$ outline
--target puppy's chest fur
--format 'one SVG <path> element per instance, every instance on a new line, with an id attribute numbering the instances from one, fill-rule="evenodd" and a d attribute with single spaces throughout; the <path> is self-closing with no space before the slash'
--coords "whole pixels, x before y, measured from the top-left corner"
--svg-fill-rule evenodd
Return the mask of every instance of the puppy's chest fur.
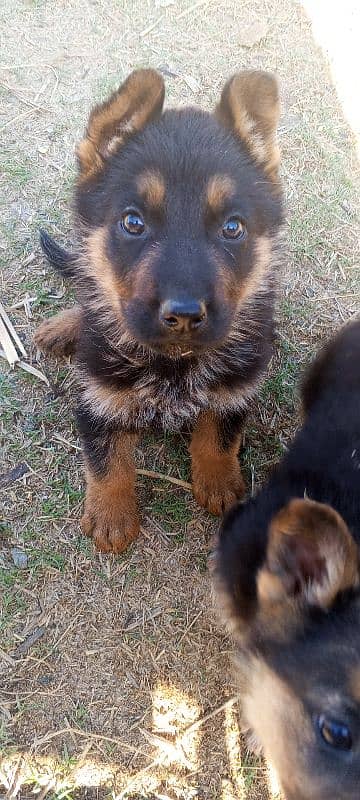
<path id="1" fill-rule="evenodd" d="M 140 430 L 150 427 L 176 431 L 194 422 L 202 410 L 212 409 L 221 415 L 244 409 L 255 392 L 270 355 L 271 345 L 245 340 L 241 342 L 234 342 L 219 350 L 210 351 L 198 357 L 167 358 L 137 351 L 130 353 L 125 350 L 121 355 L 109 352 L 96 359 L 94 354 L 79 359 L 79 371 L 81 383 L 81 401 L 86 404 L 93 415 L 113 421 L 130 430 Z"/>

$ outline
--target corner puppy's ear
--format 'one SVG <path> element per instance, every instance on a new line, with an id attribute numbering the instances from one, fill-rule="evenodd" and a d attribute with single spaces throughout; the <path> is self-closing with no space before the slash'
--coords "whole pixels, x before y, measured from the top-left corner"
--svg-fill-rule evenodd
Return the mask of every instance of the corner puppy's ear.
<path id="1" fill-rule="evenodd" d="M 290 598 L 297 598 L 325 610 L 330 608 L 338 593 L 359 585 L 359 560 L 357 547 L 342 517 L 329 506 L 306 499 L 295 499 L 277 513 L 271 522 L 266 561 L 257 576 L 258 603 L 261 609 L 270 611 Z"/>
<path id="2" fill-rule="evenodd" d="M 77 153 L 80 173 L 80 180 L 86 180 L 102 170 L 107 159 L 118 150 L 127 138 L 141 130 L 150 121 L 161 114 L 165 93 L 163 78 L 153 69 L 141 69 L 131 73 L 125 82 L 103 103 L 98 105 L 91 111 L 85 137 L 80 143 L 77 149 Z"/>
<path id="3" fill-rule="evenodd" d="M 278 177 L 278 170 L 280 158 L 276 137 L 276 130 L 280 114 L 280 108 L 278 86 L 275 78 L 272 74 L 262 71 L 243 71 L 233 76 L 226 84 L 222 92 L 221 99 L 215 113 L 220 122 L 226 127 L 231 129 L 245 144 L 254 160 L 261 165 L 270 179 L 276 182 Z"/>

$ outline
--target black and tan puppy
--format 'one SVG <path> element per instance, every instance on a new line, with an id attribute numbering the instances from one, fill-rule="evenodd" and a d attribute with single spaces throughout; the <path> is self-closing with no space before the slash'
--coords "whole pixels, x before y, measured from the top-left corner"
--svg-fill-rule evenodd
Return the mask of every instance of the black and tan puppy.
<path id="1" fill-rule="evenodd" d="M 360 792 L 360 585 L 359 558 L 360 536 L 360 321 L 345 328 L 322 352 L 311 368 L 303 388 L 303 397 L 306 420 L 284 459 L 276 468 L 268 484 L 247 504 L 230 511 L 223 525 L 215 561 L 216 584 L 222 613 L 237 642 L 237 672 L 242 690 L 244 721 L 276 769 L 288 800 L 358 800 Z"/>
<path id="2" fill-rule="evenodd" d="M 220 513 L 243 494 L 243 483 L 237 454 L 246 412 L 269 360 L 273 333 L 274 275 L 276 269 L 281 211 L 276 130 L 279 112 L 278 90 L 273 76 L 262 72 L 244 72 L 234 76 L 226 85 L 214 114 L 190 108 L 162 112 L 164 93 L 163 79 L 153 69 L 134 72 L 108 101 L 92 110 L 85 137 L 78 148 L 79 175 L 75 195 L 76 224 L 79 240 L 77 252 L 69 255 L 43 234 L 43 246 L 50 262 L 73 281 L 79 305 L 42 324 L 34 337 L 39 348 L 59 355 L 75 351 L 80 385 L 77 420 L 85 454 L 87 489 L 82 527 L 101 550 L 119 552 L 138 534 L 139 522 L 135 492 L 134 449 L 138 433 L 149 427 L 177 430 L 185 424 L 193 429 L 191 445 L 193 492 L 199 503 L 214 513 Z"/>

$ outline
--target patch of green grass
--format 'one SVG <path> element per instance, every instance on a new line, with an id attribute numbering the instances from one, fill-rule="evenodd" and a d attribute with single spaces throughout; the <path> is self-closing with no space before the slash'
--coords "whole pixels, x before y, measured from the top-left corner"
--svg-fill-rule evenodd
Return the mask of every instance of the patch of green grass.
<path id="1" fill-rule="evenodd" d="M 79 503 L 82 498 L 83 494 L 82 490 L 74 487 L 70 481 L 66 478 L 52 480 L 49 485 L 49 491 L 47 495 L 42 501 L 41 505 L 42 513 L 45 517 L 53 519 L 60 519 L 67 516 L 70 510 Z M 59 457 L 58 465 L 63 471 L 64 467 L 63 462 L 61 457 Z"/>
<path id="2" fill-rule="evenodd" d="M 53 550 L 36 548 L 26 549 L 26 553 L 28 557 L 28 564 L 26 568 L 20 568 L 13 566 L 6 568 L 0 568 L 0 594 L 1 598 L 0 609 L 0 628 L 8 625 L 11 617 L 24 608 L 24 602 L 22 596 L 18 592 L 14 591 L 15 587 L 27 582 L 30 576 L 34 580 L 40 573 L 50 569 L 54 569 L 60 572 L 64 572 L 66 565 L 66 560 L 63 555 Z"/>
<path id="3" fill-rule="evenodd" d="M 301 368 L 297 357 L 290 343 L 286 342 L 282 342 L 279 355 L 280 359 L 280 363 L 276 365 L 272 375 L 265 380 L 260 391 L 260 398 L 265 403 L 270 402 L 275 404 L 280 408 L 284 405 L 293 405 L 299 372 Z"/>
<path id="4" fill-rule="evenodd" d="M 22 406 L 21 402 L 16 396 L 16 390 L 14 377 L 14 372 L 9 369 L 9 371 L 0 373 L 0 387 L 1 409 L 1 413 L 0 418 L 6 420 L 6 415 L 10 414 L 12 420 L 14 413 L 20 410 Z"/>
<path id="5" fill-rule="evenodd" d="M 14 620 L 14 619 L 18 613 L 24 611 L 26 605 L 22 596 L 19 592 L 15 592 L 13 588 L 16 582 L 10 583 L 5 582 L 6 589 L 1 591 L 1 585 L 3 576 L 0 573 L 0 590 L 1 594 L 0 613 L 0 638 L 3 646 L 5 649 L 9 641 Z"/>
<path id="6" fill-rule="evenodd" d="M 9 180 L 14 187 L 20 189 L 27 185 L 32 178 L 32 171 L 29 164 L 25 161 L 18 160 L 15 154 L 8 152 L 2 152 L 2 170 L 4 174 Z"/>
<path id="7" fill-rule="evenodd" d="M 192 514 L 185 499 L 176 493 L 171 489 L 156 494 L 148 508 L 152 516 L 161 521 L 162 526 L 168 526 L 171 531 L 176 527 L 184 526 L 190 521 Z"/>
<path id="8" fill-rule="evenodd" d="M 122 71 L 120 67 L 119 67 L 118 71 L 114 71 L 111 75 L 107 74 L 101 77 L 97 82 L 95 92 L 95 96 L 98 101 L 102 101 L 107 100 L 112 93 L 117 90 L 123 79 L 122 75 Z"/>
<path id="9" fill-rule="evenodd" d="M 29 553 L 29 563 L 28 567 L 33 576 L 49 568 L 54 569 L 60 572 L 64 572 L 66 565 L 66 560 L 63 555 L 52 550 L 34 548 Z"/>
<path id="10" fill-rule="evenodd" d="M 204 552 L 201 552 L 197 553 L 194 559 L 194 564 L 195 566 L 201 574 L 206 574 L 208 570 L 208 554 Z"/>
<path id="11" fill-rule="evenodd" d="M 71 718 L 75 726 L 85 730 L 89 722 L 89 712 L 84 703 L 78 702 L 73 713 L 71 714 Z"/>
<path id="12" fill-rule="evenodd" d="M 126 573 L 125 582 L 125 588 L 127 588 L 137 576 L 138 572 L 137 566 L 134 564 L 130 564 L 128 569 Z"/>
<path id="13" fill-rule="evenodd" d="M 241 773 L 245 786 L 245 788 L 248 792 L 254 784 L 259 780 L 259 772 L 262 772 L 263 768 L 263 764 L 259 758 L 250 754 L 249 752 L 245 752 L 241 759 Z"/>
<path id="14" fill-rule="evenodd" d="M 0 720 L 0 753 L 3 753 L 7 748 L 10 742 L 10 735 L 5 720 Z"/>
<path id="15" fill-rule="evenodd" d="M 164 455 L 168 466 L 172 467 L 171 474 L 178 476 L 183 480 L 188 481 L 190 480 L 190 457 L 188 447 L 190 440 L 182 436 L 165 432 L 164 437 Z"/>
<path id="16" fill-rule="evenodd" d="M 17 580 L 21 572 L 21 570 L 16 567 L 12 567 L 8 569 L 0 568 L 0 586 L 2 590 L 13 587 Z"/>

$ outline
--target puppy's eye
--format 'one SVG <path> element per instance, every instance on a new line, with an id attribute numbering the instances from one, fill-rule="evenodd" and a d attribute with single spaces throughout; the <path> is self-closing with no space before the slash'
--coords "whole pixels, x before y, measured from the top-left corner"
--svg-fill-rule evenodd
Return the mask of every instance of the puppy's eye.
<path id="1" fill-rule="evenodd" d="M 246 234 L 246 227 L 238 217 L 234 216 L 228 219 L 224 224 L 222 228 L 222 235 L 227 239 L 241 239 L 245 238 Z"/>
<path id="2" fill-rule="evenodd" d="M 123 230 L 132 235 L 137 236 L 143 233 L 145 229 L 145 225 L 144 221 L 142 217 L 139 212 L 133 211 L 129 211 L 122 215 L 120 224 Z"/>
<path id="3" fill-rule="evenodd" d="M 320 715 L 316 721 L 319 732 L 322 738 L 327 744 L 333 748 L 344 751 L 349 751 L 352 747 L 352 738 L 351 733 L 347 725 L 339 721 L 329 718 L 324 715 Z"/>

